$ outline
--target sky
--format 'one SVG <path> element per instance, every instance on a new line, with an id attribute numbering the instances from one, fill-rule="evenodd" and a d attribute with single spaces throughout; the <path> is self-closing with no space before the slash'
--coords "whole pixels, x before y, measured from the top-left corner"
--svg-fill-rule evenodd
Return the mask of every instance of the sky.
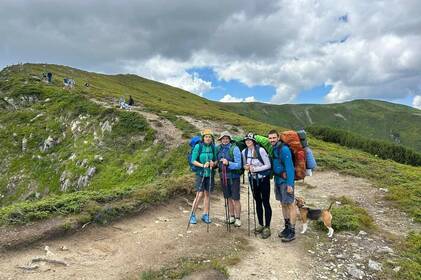
<path id="1" fill-rule="evenodd" d="M 264 102 L 276 104 L 293 103 L 333 103 L 359 99 L 379 99 L 404 104 L 421 109 L 421 8 L 421 0 L 409 0 L 368 1 L 362 0 L 256 0 L 208 1 L 186 0 L 138 0 L 134 1 L 88 0 L 57 1 L 47 0 L 0 0 L 0 67 L 23 62 L 63 64 L 85 70 L 111 74 L 120 73 L 131 73 L 179 87 L 209 99 L 225 102 Z"/>

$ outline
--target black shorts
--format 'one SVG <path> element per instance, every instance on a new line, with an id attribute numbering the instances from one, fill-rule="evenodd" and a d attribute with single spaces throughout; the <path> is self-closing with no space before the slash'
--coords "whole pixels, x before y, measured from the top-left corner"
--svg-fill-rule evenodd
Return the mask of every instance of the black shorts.
<path id="1" fill-rule="evenodd" d="M 214 182 L 215 176 L 212 176 L 211 181 L 213 182 L 210 182 L 210 177 L 204 177 L 197 175 L 196 174 L 196 179 L 195 188 L 197 192 L 208 191 L 212 192 L 214 189 Z M 209 185 L 211 184 L 211 186 Z M 210 186 L 210 189 L 209 187 Z"/>
<path id="2" fill-rule="evenodd" d="M 221 186 L 224 194 L 224 198 L 230 198 L 234 200 L 240 200 L 240 178 L 231 179 L 227 179 L 227 185 L 226 187 L 221 177 Z"/>

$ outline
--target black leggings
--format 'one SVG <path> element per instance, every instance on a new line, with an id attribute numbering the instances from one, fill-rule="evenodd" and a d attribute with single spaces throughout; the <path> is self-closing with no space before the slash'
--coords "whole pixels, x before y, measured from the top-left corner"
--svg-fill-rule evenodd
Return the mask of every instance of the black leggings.
<path id="1" fill-rule="evenodd" d="M 270 227 L 270 225 L 272 214 L 272 210 L 270 204 L 270 180 L 269 175 L 265 177 L 257 180 L 253 178 L 252 181 L 253 196 L 256 202 L 256 210 L 259 224 L 262 226 Z M 263 206 L 265 210 L 265 225 L 263 222 Z"/>

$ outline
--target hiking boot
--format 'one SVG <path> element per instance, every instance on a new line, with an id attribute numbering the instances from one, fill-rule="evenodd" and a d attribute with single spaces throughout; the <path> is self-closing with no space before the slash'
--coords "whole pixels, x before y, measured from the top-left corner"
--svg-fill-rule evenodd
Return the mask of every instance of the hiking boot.
<path id="1" fill-rule="evenodd" d="M 238 219 L 235 219 L 234 227 L 235 226 L 236 227 L 240 227 L 241 225 L 241 220 L 237 218 Z"/>
<path id="2" fill-rule="evenodd" d="M 266 239 L 271 236 L 271 232 L 269 227 L 265 227 L 262 232 L 262 239 Z"/>
<path id="3" fill-rule="evenodd" d="M 229 219 L 229 224 L 234 224 L 235 222 L 235 217 L 233 216 L 232 215 Z"/>
<path id="4" fill-rule="evenodd" d="M 190 224 L 196 224 L 197 222 L 195 214 L 192 214 L 190 218 Z"/>
<path id="5" fill-rule="evenodd" d="M 201 218 L 201 219 L 204 223 L 209 224 L 211 223 L 211 218 L 210 220 L 209 214 L 203 214 Z"/>
<path id="6" fill-rule="evenodd" d="M 290 224 L 289 219 L 285 219 L 285 226 L 283 230 L 278 233 L 278 237 L 283 238 L 287 236 L 289 232 Z"/>
<path id="7" fill-rule="evenodd" d="M 255 234 L 261 233 L 263 231 L 264 227 L 260 225 L 258 225 L 255 230 L 255 232 L 254 230 Z"/>
<path id="8" fill-rule="evenodd" d="M 293 227 L 292 226 L 289 230 L 289 232 L 287 236 L 281 239 L 282 242 L 289 242 L 294 240 L 295 238 L 295 228 Z"/>
<path id="9" fill-rule="evenodd" d="M 289 234 L 289 230 L 290 230 L 288 226 L 287 226 L 281 231 L 279 231 L 278 236 L 279 238 L 283 238 L 287 236 Z"/>

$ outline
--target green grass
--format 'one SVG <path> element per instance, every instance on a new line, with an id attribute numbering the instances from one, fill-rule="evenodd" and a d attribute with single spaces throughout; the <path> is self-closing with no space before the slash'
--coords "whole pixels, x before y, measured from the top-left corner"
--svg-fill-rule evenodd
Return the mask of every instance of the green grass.
<path id="1" fill-rule="evenodd" d="M 355 133 L 370 139 L 383 140 L 393 142 L 393 136 L 400 138 L 401 144 L 421 152 L 421 111 L 414 108 L 402 105 L 375 100 L 354 100 L 354 101 L 337 104 L 293 104 L 277 105 L 258 103 L 221 103 L 220 105 L 228 111 L 235 112 L 261 122 L 269 123 L 276 126 L 289 127 L 295 129 L 299 129 L 313 125 L 326 126 L 333 128 L 338 128 Z"/>
<path id="2" fill-rule="evenodd" d="M 236 238 L 224 247 L 215 248 L 211 255 L 206 255 L 206 257 L 195 257 L 193 258 L 183 257 L 176 261 L 175 263 L 167 265 L 158 270 L 151 270 L 145 271 L 140 274 L 140 279 L 144 280 L 167 279 L 180 279 L 193 273 L 194 272 L 212 269 L 220 272 L 227 277 L 229 276 L 228 271 L 228 267 L 239 263 L 241 254 L 246 252 L 249 249 L 247 240 L 243 238 Z"/>
<path id="3" fill-rule="evenodd" d="M 394 273 L 396 278 L 401 279 L 408 280 L 417 279 L 421 279 L 421 233 L 411 233 L 403 244 L 401 250 L 403 253 L 402 257 L 398 261 L 401 267 L 400 272 Z"/>
<path id="4" fill-rule="evenodd" d="M 331 212 L 333 217 L 332 222 L 332 227 L 337 231 L 346 231 L 373 230 L 375 226 L 371 217 L 364 208 L 360 207 L 357 203 L 348 197 L 343 196 L 341 197 L 331 199 L 334 201 L 339 201 L 341 204 L 337 206 L 332 206 Z M 317 225 L 321 229 L 326 229 L 322 222 L 319 221 Z"/>

